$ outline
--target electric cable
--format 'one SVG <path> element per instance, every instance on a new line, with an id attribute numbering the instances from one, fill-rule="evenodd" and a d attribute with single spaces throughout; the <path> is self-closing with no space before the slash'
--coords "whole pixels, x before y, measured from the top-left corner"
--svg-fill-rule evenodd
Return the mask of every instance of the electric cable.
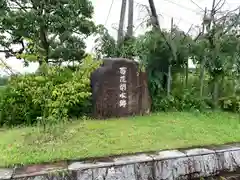
<path id="1" fill-rule="evenodd" d="M 112 0 L 108 13 L 107 18 L 105 22 L 105 27 L 107 23 L 110 16 L 111 11 L 114 3 L 114 0 Z"/>

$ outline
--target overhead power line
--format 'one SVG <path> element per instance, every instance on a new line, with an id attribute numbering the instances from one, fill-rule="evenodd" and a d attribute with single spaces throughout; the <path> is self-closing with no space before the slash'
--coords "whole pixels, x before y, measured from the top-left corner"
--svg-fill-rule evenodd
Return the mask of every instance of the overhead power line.
<path id="1" fill-rule="evenodd" d="M 164 12 L 159 11 L 161 10 L 156 9 L 158 12 L 158 16 L 159 14 L 162 18 L 163 17 L 162 14 L 168 16 L 168 17 L 172 17 L 179 20 L 183 21 L 191 25 L 194 24 L 196 23 L 194 23 L 189 21 L 181 17 L 182 18 L 174 16 L 173 16 Z M 146 5 L 141 4 L 137 2 L 134 2 L 135 4 L 141 8 L 145 7 Z M 204 14 L 199 12 L 199 15 L 204 16 L 202 15 Z"/>
<path id="2" fill-rule="evenodd" d="M 191 25 L 192 29 L 196 30 L 194 29 L 200 24 L 196 24 L 196 22 L 192 22 L 188 20 L 181 17 L 182 18 L 174 16 L 173 16 L 164 12 L 159 11 L 161 10 L 156 9 L 158 13 L 157 14 L 157 15 L 162 17 L 164 20 L 164 15 L 169 16 L 167 17 L 173 18 L 178 20 L 178 23 L 175 24 L 179 25 L 182 21 L 185 23 Z M 140 8 L 141 11 L 148 9 L 146 7 L 148 6 L 137 2 L 133 2 Z M 148 24 L 148 20 L 146 18 L 147 16 L 144 17 L 144 18 L 140 18 L 144 21 L 142 22 L 136 27 L 135 32 L 142 24 L 147 22 Z M 201 13 L 198 14 L 202 17 L 204 15 Z M 140 20 L 139 18 L 138 20 Z M 149 12 L 148 13 L 149 15 Z"/>
<path id="3" fill-rule="evenodd" d="M 200 9 L 203 11 L 206 11 L 201 7 L 197 4 L 197 3 L 192 0 L 189 0 L 194 4 Z"/>
<path id="4" fill-rule="evenodd" d="M 191 11 L 197 14 L 202 14 L 202 12 L 197 12 L 197 11 L 182 5 L 170 0 L 163 0 L 172 4 L 174 4 L 180 7 L 189 11 Z"/>
<path id="5" fill-rule="evenodd" d="M 107 18 L 105 22 L 105 26 L 106 26 L 111 12 L 114 2 L 114 0 L 112 0 L 108 13 Z"/>
<path id="6" fill-rule="evenodd" d="M 110 5 L 110 9 L 109 7 L 107 18 L 106 18 L 104 26 L 106 26 L 108 22 L 111 12 L 113 5 L 115 0 L 112 0 L 111 4 Z M 94 47 L 91 48 L 91 52 L 95 51 L 93 50 L 98 46 L 96 44 L 92 46 Z"/>
<path id="7" fill-rule="evenodd" d="M 177 20 L 183 21 L 188 24 L 193 25 L 191 24 L 196 24 L 194 23 L 189 21 L 183 18 L 174 16 L 171 15 L 163 12 L 158 13 L 161 15 L 162 14 L 167 16 L 171 18 L 173 17 L 175 19 L 179 19 Z"/>

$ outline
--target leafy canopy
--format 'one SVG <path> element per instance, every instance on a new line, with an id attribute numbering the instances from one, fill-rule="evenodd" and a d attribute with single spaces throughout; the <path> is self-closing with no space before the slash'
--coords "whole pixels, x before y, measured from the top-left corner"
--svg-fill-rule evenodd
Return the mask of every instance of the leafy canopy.
<path id="1" fill-rule="evenodd" d="M 91 20 L 93 12 L 93 6 L 89 0 L 0 0 L 0 29 L 1 33 L 0 38 L 0 52 L 5 52 L 7 57 L 13 56 L 24 59 L 26 62 L 31 61 L 37 61 L 41 64 L 44 62 L 48 63 L 50 62 L 57 63 L 65 61 L 77 61 L 83 59 L 85 46 L 84 39 L 95 31 L 95 26 L 92 20 Z M 13 45 L 19 45 L 22 47 L 16 51 L 13 49 Z"/>

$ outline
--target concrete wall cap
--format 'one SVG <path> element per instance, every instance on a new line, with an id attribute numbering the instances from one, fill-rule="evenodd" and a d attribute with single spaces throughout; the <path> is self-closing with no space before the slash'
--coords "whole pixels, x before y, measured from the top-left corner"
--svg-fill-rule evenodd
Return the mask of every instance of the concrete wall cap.
<path id="1" fill-rule="evenodd" d="M 171 159 L 175 159 L 180 158 L 188 156 L 182 152 L 181 152 L 177 150 L 170 150 L 168 151 L 161 151 L 159 152 L 155 155 L 153 155 L 153 159 L 156 160 L 160 160 Z"/>

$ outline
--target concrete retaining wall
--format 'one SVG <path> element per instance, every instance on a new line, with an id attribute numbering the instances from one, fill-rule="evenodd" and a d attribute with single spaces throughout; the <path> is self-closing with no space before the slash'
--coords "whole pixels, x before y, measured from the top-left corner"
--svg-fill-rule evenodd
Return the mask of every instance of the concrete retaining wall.
<path id="1" fill-rule="evenodd" d="M 52 164 L 38 165 L 34 165 L 26 167 L 20 167 L 12 169 L 0 169 L 0 179 L 13 179 L 36 180 L 59 180 L 63 179 L 70 180 L 142 180 L 168 180 L 197 179 L 217 176 L 221 176 L 227 173 L 236 172 L 240 170 L 240 144 L 235 144 L 233 145 L 227 145 L 219 147 L 209 148 L 203 148 L 184 150 L 176 150 L 162 151 L 151 154 L 141 154 L 130 156 L 101 159 L 95 161 L 67 162 L 61 162 Z"/>

